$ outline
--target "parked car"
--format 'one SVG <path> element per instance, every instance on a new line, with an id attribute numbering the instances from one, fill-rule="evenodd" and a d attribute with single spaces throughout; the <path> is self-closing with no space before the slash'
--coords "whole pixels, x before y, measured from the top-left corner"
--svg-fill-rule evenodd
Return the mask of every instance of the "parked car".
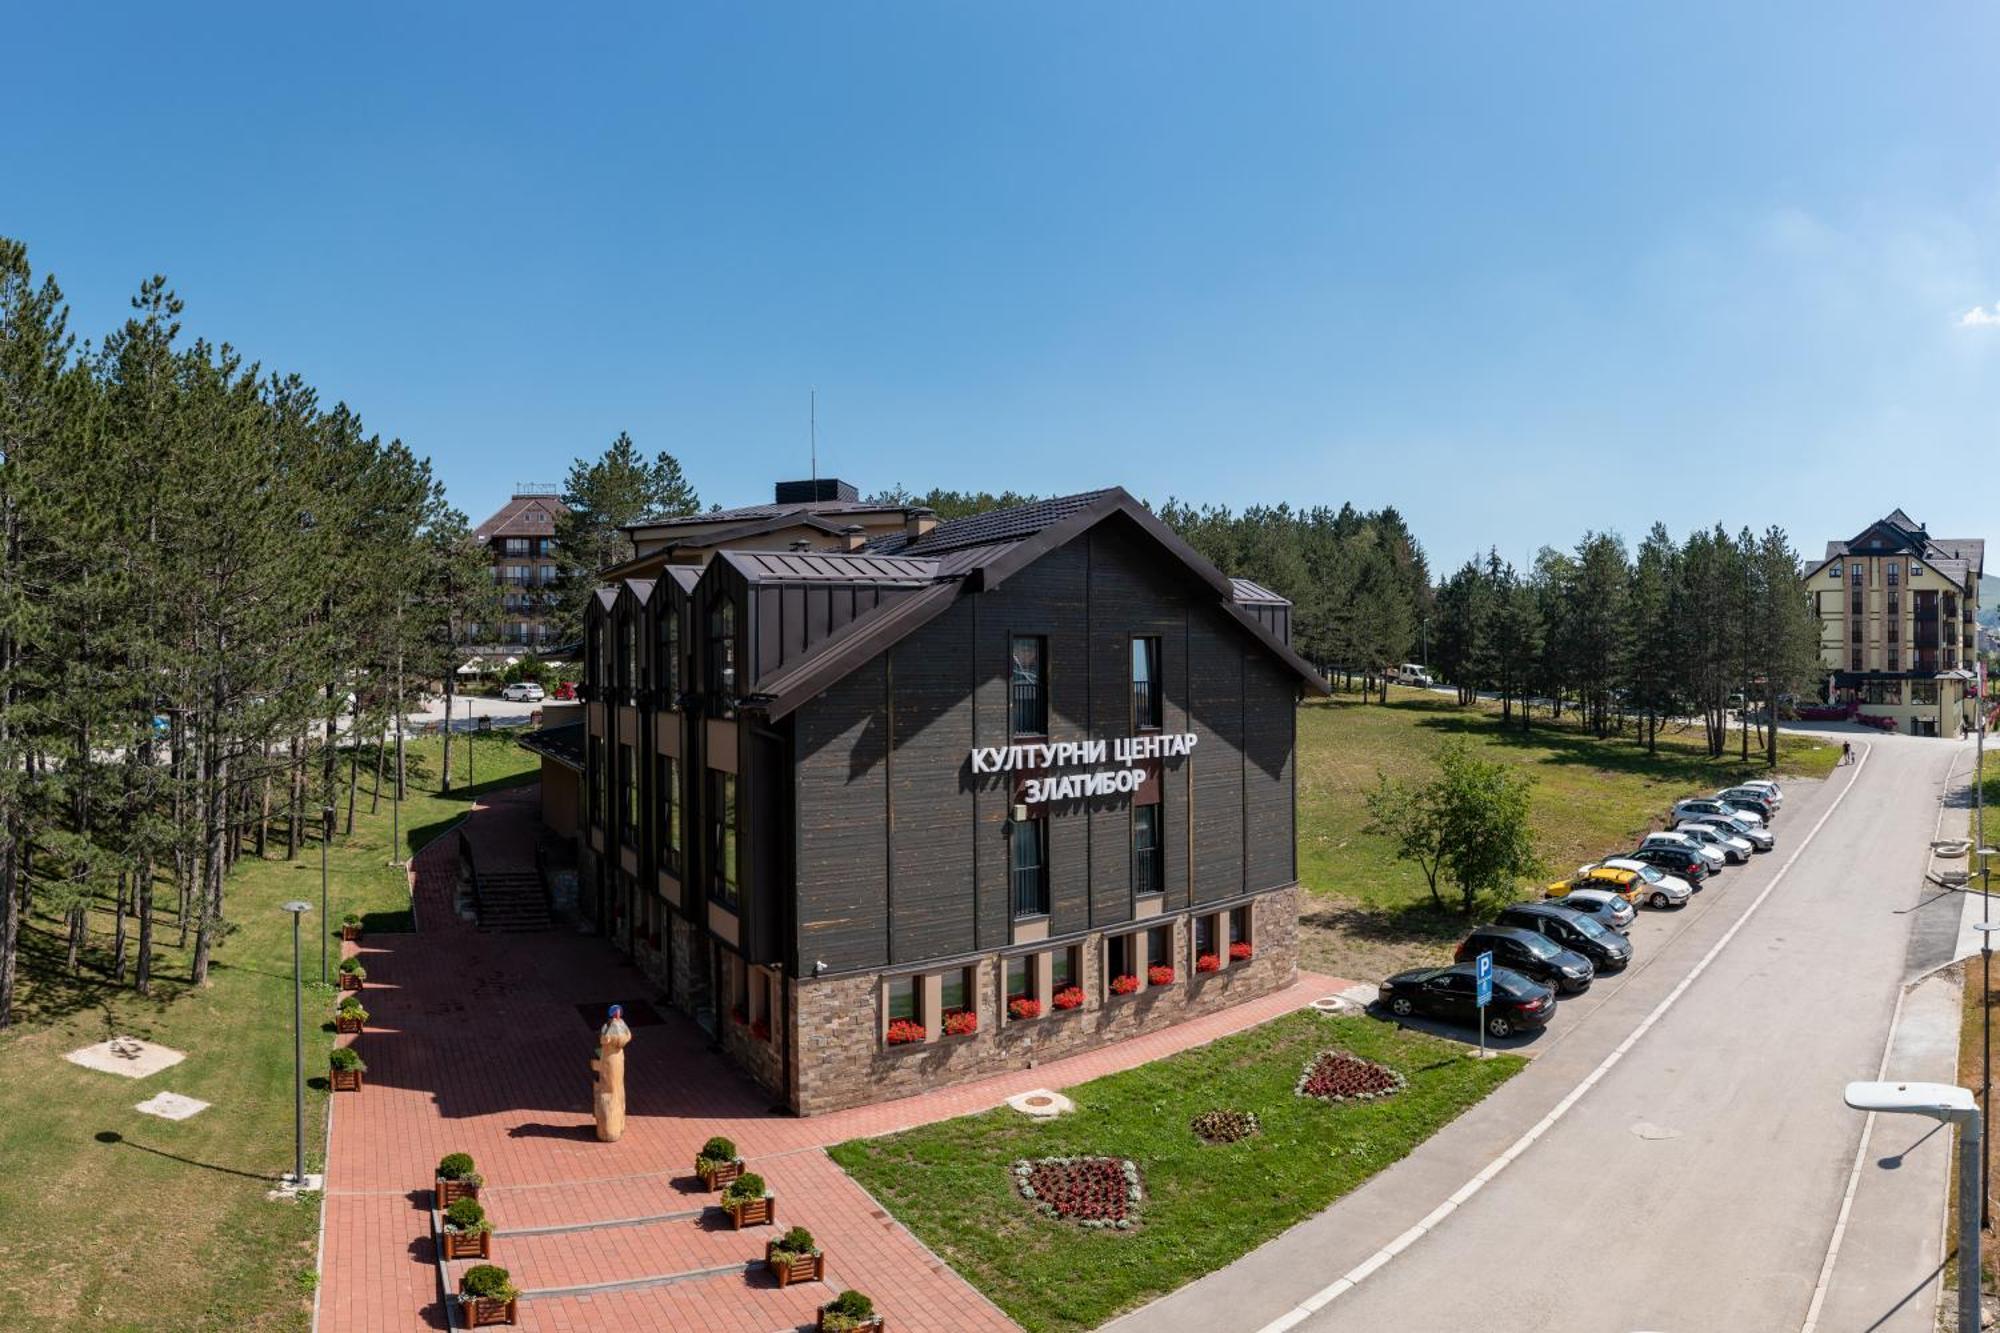
<path id="1" fill-rule="evenodd" d="M 1629 904 L 1636 904 L 1640 895 L 1640 888 L 1635 875 L 1630 872 L 1606 869 L 1594 863 L 1580 867 L 1571 878 L 1549 884 L 1544 891 L 1544 896 L 1553 899 L 1564 899 L 1572 892 L 1582 889 L 1596 889 L 1618 895 Z"/>
<path id="2" fill-rule="evenodd" d="M 1553 986 L 1561 993 L 1579 993 L 1588 988 L 1596 970 L 1587 957 L 1559 945 L 1535 932 L 1509 926 L 1489 925 L 1475 928 L 1456 949 L 1455 960 L 1470 963 L 1482 952 L 1493 952 L 1496 967 L 1509 967 L 1530 978 Z"/>
<path id="3" fill-rule="evenodd" d="M 533 682 L 516 682 L 506 686 L 502 692 L 503 700 L 519 702 L 541 702 L 545 697 L 545 691 L 540 684 Z"/>
<path id="4" fill-rule="evenodd" d="M 1689 798 L 1678 802 L 1672 808 L 1669 818 L 1670 827 L 1677 827 L 1680 823 L 1705 821 L 1716 816 L 1732 816 L 1738 813 L 1738 808 L 1719 800 L 1711 798 Z M 1750 817 L 1744 820 L 1762 826 L 1762 818 L 1753 812 L 1747 812 Z"/>
<path id="5" fill-rule="evenodd" d="M 1566 893 L 1550 895 L 1550 901 L 1557 901 L 1565 908 L 1588 915 L 1615 930 L 1624 931 L 1636 920 L 1636 909 L 1619 893 L 1597 888 L 1571 888 L 1565 883 Z"/>
<path id="6" fill-rule="evenodd" d="M 1472 1026 L 1479 1025 L 1474 964 L 1462 963 L 1440 968 L 1420 968 L 1400 973 L 1385 980 L 1379 988 L 1379 1003 L 1399 1018 L 1422 1014 Z M 1516 1032 L 1542 1028 L 1555 1011 L 1554 992 L 1509 968 L 1496 965 L 1492 977 L 1492 1002 L 1486 1010 L 1485 1027 L 1488 1035 L 1502 1039 Z"/>
<path id="7" fill-rule="evenodd" d="M 1775 844 L 1774 835 L 1768 827 L 1755 825 L 1744 819 L 1739 812 L 1733 812 L 1728 815 L 1714 817 L 1702 822 L 1714 827 L 1719 827 L 1749 842 L 1755 851 L 1766 852 L 1771 851 Z"/>
<path id="8" fill-rule="evenodd" d="M 1508 907 L 1498 914 L 1495 924 L 1533 930 L 1560 946 L 1585 956 L 1598 972 L 1619 971 L 1628 965 L 1632 956 L 1632 943 L 1621 934 L 1591 917 L 1558 904 L 1529 902 Z"/>
<path id="9" fill-rule="evenodd" d="M 1706 849 L 1687 842 L 1655 842 L 1661 835 L 1651 835 L 1637 848 L 1620 858 L 1649 864 L 1673 874 L 1687 882 L 1692 886 L 1702 882 L 1712 871 L 1712 864 L 1704 855 Z"/>
<path id="10" fill-rule="evenodd" d="M 1604 863 L 1609 867 L 1630 870 L 1638 874 L 1643 885 L 1642 895 L 1645 902 L 1656 909 L 1684 905 L 1698 888 L 1693 881 L 1671 873 L 1648 862 L 1626 858 L 1613 858 Z"/>
<path id="11" fill-rule="evenodd" d="M 1781 808 L 1784 802 L 1783 790 L 1775 780 L 1765 779 L 1754 779 L 1737 784 L 1741 787 L 1763 792 L 1773 806 Z"/>
<path id="12" fill-rule="evenodd" d="M 1764 824 L 1769 824 L 1775 817 L 1776 807 L 1765 794 L 1755 788 L 1736 786 L 1717 793 L 1715 799 L 1734 810 L 1754 812 Z"/>
<path id="13" fill-rule="evenodd" d="M 1692 839 L 1701 845 L 1722 851 L 1727 862 L 1733 864 L 1747 862 L 1754 849 L 1751 843 L 1720 823 L 1701 821 L 1679 825 L 1674 831 Z"/>

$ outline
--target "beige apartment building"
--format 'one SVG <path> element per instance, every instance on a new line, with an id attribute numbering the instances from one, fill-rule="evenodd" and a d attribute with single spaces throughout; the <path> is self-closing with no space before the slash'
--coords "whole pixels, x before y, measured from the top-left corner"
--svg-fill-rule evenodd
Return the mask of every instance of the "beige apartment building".
<path id="1" fill-rule="evenodd" d="M 1862 717 L 1890 718 L 1904 734 L 1955 737 L 1976 724 L 1976 617 L 1984 540 L 1935 538 L 1899 508 L 1849 540 L 1829 542 L 1824 560 L 1806 571 L 1806 585 L 1821 624 L 1821 658 L 1828 670 L 1827 697 L 1830 703 L 1847 705 Z"/>

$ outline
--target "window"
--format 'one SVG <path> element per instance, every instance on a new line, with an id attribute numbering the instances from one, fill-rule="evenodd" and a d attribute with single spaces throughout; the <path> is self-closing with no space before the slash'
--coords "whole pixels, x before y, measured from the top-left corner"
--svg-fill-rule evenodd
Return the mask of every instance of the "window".
<path id="1" fill-rule="evenodd" d="M 1228 942 L 1232 945 L 1247 945 L 1251 943 L 1251 935 L 1252 909 L 1248 906 L 1243 906 L 1231 910 L 1228 917 L 1229 927 Z"/>
<path id="2" fill-rule="evenodd" d="M 1027 954 L 1006 958 L 1004 963 L 1003 984 L 1004 994 L 1003 1012 L 1012 1017 L 1011 1006 L 1015 1000 L 1034 1000 L 1034 975 L 1033 958 Z"/>
<path id="3" fill-rule="evenodd" d="M 709 775 L 710 797 L 710 823 L 711 895 L 714 902 L 733 913 L 738 907 L 738 838 L 735 778 L 733 774 L 711 771 Z"/>
<path id="4" fill-rule="evenodd" d="M 886 1014 L 889 1021 L 907 1020 L 911 1022 L 922 1023 L 921 985 L 917 977 L 895 977 L 887 981 Z"/>
<path id="5" fill-rule="evenodd" d="M 724 598 L 711 605 L 709 616 L 709 689 L 720 696 L 725 711 L 732 707 L 736 689 L 735 666 L 736 632 L 734 602 Z"/>
<path id="6" fill-rule="evenodd" d="M 1892 590 L 1886 593 L 1886 614 L 1893 619 L 1900 615 L 1900 593 Z"/>
<path id="7" fill-rule="evenodd" d="M 1159 730 L 1162 725 L 1162 705 L 1159 675 L 1160 639 L 1156 637 L 1135 637 L 1131 642 L 1132 719 L 1134 730 Z"/>
<path id="8" fill-rule="evenodd" d="M 1910 704 L 1935 706 L 1938 702 L 1938 682 L 1933 681 L 1914 681 L 1910 683 Z"/>
<path id="9" fill-rule="evenodd" d="M 604 637 L 602 621 L 593 620 L 590 626 L 587 659 L 589 680 L 594 685 L 602 684 L 608 677 L 604 655 Z"/>
<path id="10" fill-rule="evenodd" d="M 1902 701 L 1902 682 L 1873 680 L 1864 683 L 1862 701 L 1867 704 L 1878 705 L 1900 705 Z"/>
<path id="11" fill-rule="evenodd" d="M 1161 821 L 1161 804 L 1155 803 L 1133 807 L 1133 839 L 1132 884 L 1134 893 L 1140 895 L 1161 893 L 1164 887 Z"/>
<path id="12" fill-rule="evenodd" d="M 1010 696 L 1010 720 L 1014 735 L 1047 735 L 1046 660 L 1046 639 L 1036 636 L 1014 636 L 1011 643 Z"/>
<path id="13" fill-rule="evenodd" d="M 504 554 L 508 556 L 526 556 L 529 552 L 529 539 L 518 537 L 504 538 Z"/>
<path id="14" fill-rule="evenodd" d="M 1863 654 L 1858 647 L 1851 653 L 1851 671 L 1859 673 L 1863 670 Z"/>
<path id="15" fill-rule="evenodd" d="M 592 825 L 601 827 L 607 825 L 610 806 L 608 798 L 609 781 L 606 766 L 604 743 L 601 738 L 593 736 L 588 739 L 587 767 L 590 775 L 589 802 L 589 821 Z"/>
<path id="16" fill-rule="evenodd" d="M 1911 560 L 1909 567 L 1909 574 L 1912 579 L 1922 576 L 1924 567 L 1922 563 L 1916 560 Z"/>
<path id="17" fill-rule="evenodd" d="M 1841 579 L 1843 571 L 1843 567 L 1840 561 L 1834 561 L 1831 565 L 1829 571 L 1830 578 L 1837 580 Z"/>
<path id="18" fill-rule="evenodd" d="M 1106 985 L 1112 994 L 1120 993 L 1117 987 L 1120 979 L 1128 979 L 1136 986 L 1139 977 L 1136 959 L 1138 936 L 1133 934 L 1108 937 L 1106 944 Z"/>
<path id="19" fill-rule="evenodd" d="M 973 999 L 973 973 L 969 967 L 945 972 L 939 979 L 939 1006 L 942 1017 L 947 1020 L 956 1014 L 974 1012 Z"/>
<path id="20" fill-rule="evenodd" d="M 1864 581 L 1864 565 L 1860 562 L 1851 562 L 1850 567 L 1850 582 L 1852 587 L 1860 588 Z"/>
<path id="21" fill-rule="evenodd" d="M 1079 946 L 1055 951 L 1051 957 L 1051 997 L 1071 987 L 1081 987 L 1081 959 Z"/>
<path id="22" fill-rule="evenodd" d="M 656 760 L 656 777 L 658 792 L 660 868 L 677 876 L 681 873 L 682 841 L 678 760 L 660 755 Z"/>
<path id="23" fill-rule="evenodd" d="M 654 669 L 656 687 L 662 692 L 661 706 L 671 709 L 677 708 L 681 687 L 680 624 L 677 610 L 669 604 L 661 609 L 658 616 L 656 658 Z"/>
<path id="24" fill-rule="evenodd" d="M 638 640 L 636 618 L 628 613 L 621 621 L 620 674 L 620 686 L 627 694 L 628 702 L 638 689 Z"/>
<path id="25" fill-rule="evenodd" d="M 1162 966 L 1172 968 L 1174 964 L 1174 954 L 1171 928 L 1166 925 L 1151 927 L 1146 933 L 1147 941 L 1147 961 L 1149 969 Z"/>
<path id="26" fill-rule="evenodd" d="M 1049 910 L 1047 859 L 1047 822 L 1042 817 L 1013 821 L 1010 839 L 1010 874 L 1013 898 L 1013 914 L 1016 919 L 1048 915 Z"/>
<path id="27" fill-rule="evenodd" d="M 1886 649 L 1886 665 L 1885 669 L 1892 672 L 1900 670 L 1900 657 L 1899 650 L 1893 644 Z"/>
<path id="28" fill-rule="evenodd" d="M 1885 572 L 1886 576 L 1886 585 L 1891 588 L 1898 587 L 1900 579 L 1900 562 L 1893 560 L 1886 562 Z"/>
<path id="29" fill-rule="evenodd" d="M 1863 625 L 1861 621 L 1857 620 L 1850 623 L 1850 637 L 1851 643 L 1858 646 L 1863 642 Z"/>
<path id="30" fill-rule="evenodd" d="M 619 748 L 619 776 L 623 817 L 620 832 L 621 840 L 627 845 L 636 846 L 641 819 L 638 778 L 633 746 L 621 744 Z"/>
<path id="31" fill-rule="evenodd" d="M 1195 918 L 1193 924 L 1193 952 L 1197 960 L 1206 955 L 1219 954 L 1217 943 L 1217 918 L 1213 915 L 1200 915 Z"/>

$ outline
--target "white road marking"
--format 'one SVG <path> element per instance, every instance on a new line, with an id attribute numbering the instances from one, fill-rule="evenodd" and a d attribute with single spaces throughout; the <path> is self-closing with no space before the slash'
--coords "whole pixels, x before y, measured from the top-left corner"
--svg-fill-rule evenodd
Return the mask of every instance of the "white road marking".
<path id="1" fill-rule="evenodd" d="M 1851 792 L 1873 749 L 1864 741 L 1847 783 L 1764 889 L 1676 986 L 1651 1010 L 1643 1021 L 1545 1116 L 1416 1226 L 1370 1257 L 1262 1328 L 1257 1333 L 1286 1333 L 1367 1278 L 1468 1201 L 1560 1121 L 1586 1093 L 1607 1075 L 1698 979 L 1774 891 Z"/>

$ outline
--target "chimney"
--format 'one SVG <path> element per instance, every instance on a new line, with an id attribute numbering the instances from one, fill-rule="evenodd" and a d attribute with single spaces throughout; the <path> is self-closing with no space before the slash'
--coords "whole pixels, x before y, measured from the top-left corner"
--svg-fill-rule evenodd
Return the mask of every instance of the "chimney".
<path id="1" fill-rule="evenodd" d="M 865 543 L 865 529 L 856 523 L 844 526 L 840 531 L 842 551 L 851 553 L 860 551 Z"/>
<path id="2" fill-rule="evenodd" d="M 926 507 L 910 507 L 904 509 L 905 531 L 910 542 L 917 541 L 931 532 L 937 524 L 934 510 Z"/>

